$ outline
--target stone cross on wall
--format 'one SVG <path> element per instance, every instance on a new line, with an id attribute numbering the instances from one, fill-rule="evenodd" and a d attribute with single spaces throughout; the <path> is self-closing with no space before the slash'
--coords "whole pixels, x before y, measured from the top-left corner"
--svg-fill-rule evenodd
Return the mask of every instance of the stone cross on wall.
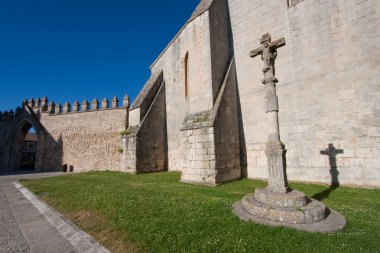
<path id="1" fill-rule="evenodd" d="M 269 124 L 268 127 L 269 130 L 265 153 L 266 153 L 269 173 L 268 182 L 268 191 L 279 193 L 286 193 L 288 190 L 288 185 L 286 175 L 284 160 L 283 156 L 285 152 L 282 142 L 280 140 L 278 113 L 279 109 L 278 104 L 278 98 L 276 94 L 276 84 L 278 81 L 275 76 L 275 60 L 277 56 L 277 49 L 285 45 L 285 39 L 282 38 L 273 42 L 271 40 L 271 35 L 267 33 L 263 35 L 260 42 L 262 46 L 250 52 L 250 57 L 253 58 L 260 55 L 264 63 L 263 71 L 264 77 L 262 81 L 266 88 L 266 95 L 265 99 L 266 109 Z"/>

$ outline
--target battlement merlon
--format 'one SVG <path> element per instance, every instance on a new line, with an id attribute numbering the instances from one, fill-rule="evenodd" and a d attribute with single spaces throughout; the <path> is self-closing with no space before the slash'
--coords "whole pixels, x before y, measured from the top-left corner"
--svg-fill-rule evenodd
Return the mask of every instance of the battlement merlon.
<path id="1" fill-rule="evenodd" d="M 3 111 L 5 112 L 0 111 L 0 121 L 8 121 L 13 120 L 13 119 L 18 117 L 23 111 L 23 107 L 22 109 L 19 105 L 15 110 L 12 109 L 8 111 Z"/>
<path id="2" fill-rule="evenodd" d="M 119 105 L 119 100 L 115 95 L 110 102 L 107 98 L 103 98 L 100 104 L 99 99 L 95 98 L 89 103 L 87 99 L 84 99 L 82 103 L 79 103 L 76 99 L 72 104 L 68 101 L 63 104 L 54 102 L 49 100 L 45 95 L 43 98 L 36 98 L 24 99 L 22 102 L 22 107 L 18 109 L 14 112 L 10 114 L 11 111 L 1 112 L 0 116 L 0 120 L 4 120 L 17 115 L 17 112 L 26 106 L 35 111 L 39 111 L 51 115 L 59 115 L 66 114 L 87 112 L 94 111 L 108 110 L 121 109 L 129 109 L 130 105 L 130 99 L 127 93 L 122 100 L 122 105 Z"/>

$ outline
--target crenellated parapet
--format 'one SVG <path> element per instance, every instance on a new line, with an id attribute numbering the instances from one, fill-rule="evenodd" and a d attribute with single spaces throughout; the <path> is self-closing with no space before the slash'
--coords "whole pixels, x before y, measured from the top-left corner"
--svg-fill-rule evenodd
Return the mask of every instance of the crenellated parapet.
<path id="1" fill-rule="evenodd" d="M 66 102 L 62 105 L 61 103 L 57 103 L 50 101 L 46 96 L 42 98 L 36 98 L 24 99 L 20 107 L 15 110 L 0 112 L 0 121 L 8 121 L 12 119 L 21 113 L 25 107 L 28 107 L 36 112 L 46 113 L 50 115 L 58 115 L 67 114 L 88 112 L 95 111 L 100 111 L 120 109 L 129 109 L 130 105 L 130 100 L 128 95 L 125 95 L 122 101 L 122 105 L 119 105 L 119 100 L 116 96 L 109 100 L 106 97 L 99 101 L 96 97 L 90 103 L 86 98 L 80 103 L 76 100 L 71 104 L 70 102 Z"/>
<path id="2" fill-rule="evenodd" d="M 1 112 L 0 110 L 0 121 L 10 121 L 14 119 L 15 118 L 16 118 L 22 113 L 23 109 L 21 107 L 17 107 L 16 110 L 12 110 Z"/>
<path id="3" fill-rule="evenodd" d="M 24 99 L 21 106 L 23 106 L 21 107 L 27 106 L 32 109 L 36 110 L 40 110 L 42 112 L 49 112 L 49 101 L 47 97 L 46 96 L 42 98 L 35 98 L 37 99 L 31 98 L 28 100 L 29 99 Z"/>
<path id="4" fill-rule="evenodd" d="M 36 111 L 38 110 L 43 113 L 47 113 L 50 115 L 60 115 L 67 114 L 88 112 L 97 111 L 102 111 L 120 109 L 129 109 L 130 105 L 130 100 L 128 95 L 125 95 L 122 101 L 122 105 L 119 105 L 119 99 L 115 96 L 110 100 L 106 98 L 99 100 L 95 98 L 90 102 L 85 98 L 80 104 L 76 99 L 72 104 L 68 101 L 63 104 L 49 101 L 47 97 L 39 98 L 35 99 L 33 98 L 23 100 L 22 106 L 27 106 L 32 109 Z M 7 111 L 6 118 L 10 114 Z M 4 117 L 4 113 L 1 113 L 1 117 Z"/>

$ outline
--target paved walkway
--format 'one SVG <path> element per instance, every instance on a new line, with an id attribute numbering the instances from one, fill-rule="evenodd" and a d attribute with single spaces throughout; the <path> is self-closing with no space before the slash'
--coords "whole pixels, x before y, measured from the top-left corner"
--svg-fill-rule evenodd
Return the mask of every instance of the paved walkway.
<path id="1" fill-rule="evenodd" d="M 64 173 L 32 173 L 30 174 L 22 174 L 8 175 L 0 174 L 0 253 L 22 252 L 41 253 L 61 253 L 79 252 L 70 243 L 35 207 L 13 184 L 13 182 L 24 179 L 48 177 L 60 175 Z"/>

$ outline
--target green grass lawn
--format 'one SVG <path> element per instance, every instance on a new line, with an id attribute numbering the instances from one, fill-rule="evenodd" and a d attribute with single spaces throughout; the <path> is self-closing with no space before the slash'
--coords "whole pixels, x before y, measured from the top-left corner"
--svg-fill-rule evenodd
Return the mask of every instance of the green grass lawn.
<path id="1" fill-rule="evenodd" d="M 179 183 L 180 173 L 164 173 L 131 175 L 114 172 L 91 172 L 88 173 L 22 182 L 27 187 L 85 231 L 94 237 L 113 252 L 380 252 L 380 189 L 375 190 L 340 187 L 329 193 L 327 186 L 299 184 L 292 184 L 291 187 L 305 193 L 309 196 L 316 196 L 328 206 L 343 214 L 347 220 L 347 227 L 342 231 L 334 234 L 308 233 L 282 227 L 269 227 L 249 222 L 243 222 L 232 213 L 232 204 L 247 194 L 253 192 L 255 187 L 266 187 L 266 182 L 245 179 L 216 187 L 195 186 Z"/>

